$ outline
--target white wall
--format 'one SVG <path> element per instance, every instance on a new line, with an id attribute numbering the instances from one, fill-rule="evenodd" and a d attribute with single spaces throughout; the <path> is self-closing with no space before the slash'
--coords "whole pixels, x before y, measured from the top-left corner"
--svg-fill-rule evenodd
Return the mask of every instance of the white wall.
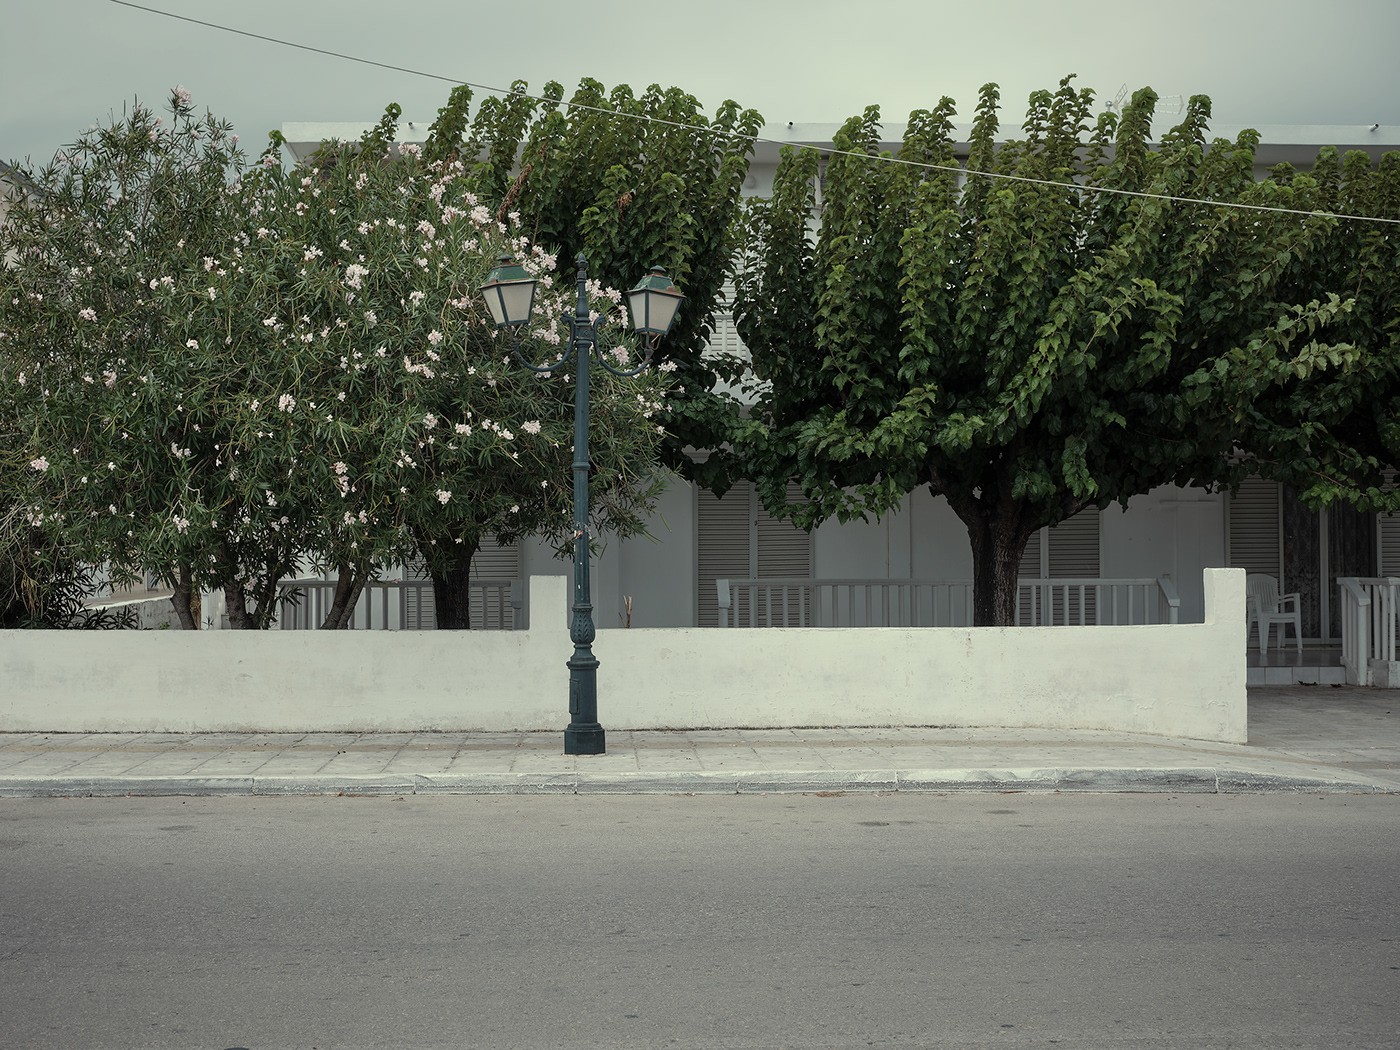
<path id="1" fill-rule="evenodd" d="M 1204 573 L 1205 624 L 1179 626 L 922 629 L 639 629 L 601 633 L 598 637 L 600 720 L 613 729 L 757 726 L 931 724 L 1095 729 L 1242 742 L 1246 732 L 1243 570 L 1211 569 Z M 365 731 L 558 729 L 567 723 L 567 579 L 555 576 L 531 579 L 532 629 L 513 632 L 108 632 L 0 631 L 0 731 Z"/>
<path id="2" fill-rule="evenodd" d="M 693 486 L 672 474 L 648 526 L 649 536 L 637 536 L 625 541 L 604 535 L 604 550 L 590 562 L 590 588 L 596 625 L 601 630 L 625 627 L 624 597 L 632 596 L 632 627 L 670 627 L 691 626 L 695 623 L 696 557 L 696 518 Z M 572 558 L 557 558 L 551 545 L 530 537 L 521 541 L 521 575 L 572 575 Z"/>
<path id="3" fill-rule="evenodd" d="M 1167 485 L 1130 499 L 1126 513 L 1116 504 L 1101 512 L 1101 564 L 1104 577 L 1121 578 L 1171 576 L 1181 597 L 1180 621 L 1200 624 L 1204 616 L 1204 594 L 1200 583 L 1204 567 L 1225 565 L 1225 495 Z"/>

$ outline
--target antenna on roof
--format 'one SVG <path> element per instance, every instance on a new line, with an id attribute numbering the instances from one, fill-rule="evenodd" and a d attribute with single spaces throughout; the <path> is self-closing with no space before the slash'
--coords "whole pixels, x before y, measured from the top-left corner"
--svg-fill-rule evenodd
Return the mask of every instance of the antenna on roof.
<path id="1" fill-rule="evenodd" d="M 1105 103 L 1105 108 L 1110 111 L 1120 113 L 1122 112 L 1123 105 L 1129 94 L 1126 83 L 1124 83 L 1113 98 Z"/>
<path id="2" fill-rule="evenodd" d="M 1180 94 L 1164 96 L 1159 96 L 1154 114 L 1155 117 L 1180 115 L 1184 110 L 1184 97 Z M 1126 84 L 1123 84 L 1112 100 L 1105 103 L 1105 108 L 1112 112 L 1121 113 L 1125 104 L 1131 96 Z"/>

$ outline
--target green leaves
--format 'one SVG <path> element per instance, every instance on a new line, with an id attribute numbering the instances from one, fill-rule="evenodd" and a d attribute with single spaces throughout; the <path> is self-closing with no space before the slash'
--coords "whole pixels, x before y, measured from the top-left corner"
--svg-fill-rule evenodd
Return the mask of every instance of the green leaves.
<path id="1" fill-rule="evenodd" d="M 813 501 L 802 521 L 851 512 L 853 498 L 877 513 L 920 484 L 946 496 L 971 529 L 1021 537 L 1091 504 L 1105 505 L 1168 482 L 1213 485 L 1235 477 L 1242 448 L 1268 458 L 1272 476 L 1330 479 L 1311 490 L 1344 498 L 1384 488 L 1376 465 L 1399 459 L 1389 415 L 1398 364 L 1397 244 L 1378 228 L 1315 217 L 1185 204 L 1094 190 L 1125 190 L 1301 210 L 1334 207 L 1388 215 L 1400 207 L 1400 155 L 1373 171 L 1365 158 L 1320 157 L 1317 173 L 1253 181 L 1256 132 L 1206 146 L 1209 99 L 1193 96 L 1180 123 L 1154 148 L 1150 134 L 1155 92 L 1141 89 L 1119 117 L 1104 116 L 1090 127 L 1091 92 L 1074 90 L 1066 77 L 1056 91 L 1032 95 L 1022 138 L 998 142 L 997 89 L 989 84 L 979 97 L 962 191 L 946 174 L 880 160 L 879 110 L 872 108 L 843 125 L 835 144 L 856 156 L 833 155 L 825 171 L 819 231 L 808 235 L 818 161 L 811 153 L 784 153 L 771 199 L 746 206 L 736 316 L 759 378 L 768 384 L 742 437 L 752 444 L 746 470 L 767 477 L 779 513 L 783 481 L 798 478 Z M 951 164 L 950 100 L 912 115 L 900 157 L 940 165 Z M 999 181 L 976 173 L 1006 173 L 1063 185 Z M 974 535 L 974 550 L 1004 549 Z"/>

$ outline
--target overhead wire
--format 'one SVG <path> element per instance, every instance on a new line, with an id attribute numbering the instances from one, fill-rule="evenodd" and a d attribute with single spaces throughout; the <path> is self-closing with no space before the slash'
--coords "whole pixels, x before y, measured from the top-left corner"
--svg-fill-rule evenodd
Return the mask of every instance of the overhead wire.
<path id="1" fill-rule="evenodd" d="M 696 125 L 643 114 L 623 113 L 613 109 L 576 102 L 562 102 L 558 99 L 469 81 L 327 49 L 224 25 L 124 0 L 108 0 L 114 4 L 194 24 L 228 33 L 326 56 L 509 97 L 516 97 L 686 130 L 713 136 L 730 137 L 783 146 L 795 145 L 819 150 L 823 154 L 855 157 L 971 177 L 979 177 L 1070 190 L 1250 211 L 1399 225 L 1400 219 L 1240 203 L 1066 182 L 912 160 L 891 155 L 813 146 L 702 125 Z"/>

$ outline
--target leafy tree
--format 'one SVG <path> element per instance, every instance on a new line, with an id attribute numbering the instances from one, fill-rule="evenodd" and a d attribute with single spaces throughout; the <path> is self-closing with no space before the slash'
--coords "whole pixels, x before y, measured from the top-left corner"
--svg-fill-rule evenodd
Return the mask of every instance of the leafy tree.
<path id="1" fill-rule="evenodd" d="M 147 282 L 191 266 L 225 236 L 229 179 L 241 160 L 227 124 L 195 115 L 187 92 L 177 87 L 170 98 L 171 125 L 138 103 L 123 118 L 84 134 L 41 172 L 20 172 L 36 190 L 32 207 L 11 209 L 0 229 L 0 253 L 12 261 L 0 273 L 0 393 L 24 460 L 23 485 L 13 492 L 25 512 L 44 571 L 62 577 L 76 564 L 110 562 L 118 581 L 151 566 L 174 582 L 182 624 L 194 627 L 188 601 L 195 588 L 193 552 L 167 535 L 170 508 L 178 504 L 190 466 L 172 452 L 184 427 L 166 399 L 180 388 L 155 382 L 183 381 L 177 341 Z"/>
<path id="2" fill-rule="evenodd" d="M 1119 119 L 1109 112 L 1090 125 L 1091 92 L 1075 90 L 1067 77 L 1057 91 L 1032 94 L 1022 137 L 996 146 L 998 92 L 993 84 L 982 89 L 963 188 L 956 181 L 950 99 L 910 117 L 898 164 L 879 154 L 879 112 L 873 106 L 841 129 L 825 171 L 820 229 L 814 245 L 808 233 L 820 160 L 814 151 L 784 152 L 771 199 L 750 202 L 735 316 L 762 386 L 752 419 L 738 436 L 736 457 L 772 510 L 789 513 L 799 525 L 890 510 L 921 485 L 944 497 L 968 529 L 974 561 L 974 623 L 1012 624 L 1020 559 L 1030 535 L 1089 506 L 1121 501 L 1162 484 L 1229 484 L 1253 467 L 1292 477 L 1312 462 L 1345 467 L 1349 481 L 1382 500 L 1380 443 L 1361 443 L 1346 425 L 1315 426 L 1307 406 L 1327 398 L 1327 411 L 1348 419 L 1378 383 L 1393 386 L 1397 362 L 1393 291 L 1377 292 L 1372 320 L 1357 324 L 1356 287 L 1318 263 L 1339 227 L 1333 218 L 1172 202 L 1163 195 L 1312 211 L 1336 203 L 1324 173 L 1254 181 L 1255 132 L 1206 145 L 1209 99 L 1192 97 L 1182 122 L 1154 149 L 1148 143 L 1155 94 L 1139 90 Z M 811 504 L 785 508 L 784 484 L 798 479 Z M 1380 254 L 1393 261 L 1393 235 L 1367 233 Z M 1369 278 L 1391 288 L 1394 269 L 1389 261 Z"/>
<path id="3" fill-rule="evenodd" d="M 693 95 L 653 85 L 639 96 L 624 84 L 608 92 L 600 82 L 585 78 L 567 104 L 560 83 L 547 83 L 541 103 L 525 97 L 526 83 L 515 82 L 511 96 L 485 99 L 471 118 L 469 87 L 455 88 L 436 122 L 424 156 L 429 160 L 459 158 L 468 165 L 472 190 L 504 220 L 514 210 L 531 239 L 570 260 L 581 252 L 589 259 L 589 272 L 607 286 L 628 289 L 653 266 L 663 266 L 687 296 L 674 328 L 658 349 L 656 361 L 675 363 L 677 383 L 665 416 L 667 436 L 660 452 L 665 464 L 687 476 L 723 485 L 723 459 L 710 466 L 692 463 L 684 454 L 685 447 L 711 448 L 724 441 L 737 406 L 713 389 L 718 378 L 732 378 L 723 361 L 701 356 L 714 325 L 714 311 L 731 268 L 736 245 L 733 231 L 754 142 L 764 122 L 758 112 L 728 100 L 708 119 Z"/>
<path id="4" fill-rule="evenodd" d="M 324 627 L 345 627 L 359 590 L 384 564 L 422 553 L 438 587 L 439 626 L 466 626 L 466 569 L 481 536 L 541 533 L 571 544 L 568 483 L 573 394 L 566 380 L 545 380 L 512 363 L 476 292 L 500 252 L 519 253 L 544 284 L 534 338 L 559 343 L 567 290 L 552 286 L 554 259 L 477 201 L 457 161 L 423 162 L 409 146 L 395 159 L 384 146 L 394 130 L 391 116 L 357 148 L 329 148 L 303 170 L 283 171 L 271 147 L 260 165 L 238 180 L 218 176 L 212 220 L 135 262 L 120 254 L 125 224 L 101 240 L 101 209 L 56 176 L 46 213 L 16 232 L 22 263 L 11 275 L 17 294 L 4 329 L 50 333 L 21 343 L 7 365 L 8 387 L 27 425 L 33 521 L 66 547 L 125 568 L 154 567 L 177 582 L 177 607 L 186 619 L 192 580 L 224 588 L 231 627 L 265 628 L 277 609 L 277 581 L 305 563 L 338 565 L 342 583 Z M 594 418 L 601 435 L 593 461 L 598 527 L 626 533 L 640 528 L 658 486 L 651 473 L 666 375 L 655 372 L 631 381 L 600 382 Z M 91 153 L 78 153 L 76 186 L 139 163 L 162 171 L 163 154 L 189 148 L 191 120 L 176 97 L 176 125 L 166 139 L 144 111 L 106 131 Z M 621 294 L 595 285 L 597 300 L 615 307 Z M 177 160 L 175 175 L 196 169 Z"/>

